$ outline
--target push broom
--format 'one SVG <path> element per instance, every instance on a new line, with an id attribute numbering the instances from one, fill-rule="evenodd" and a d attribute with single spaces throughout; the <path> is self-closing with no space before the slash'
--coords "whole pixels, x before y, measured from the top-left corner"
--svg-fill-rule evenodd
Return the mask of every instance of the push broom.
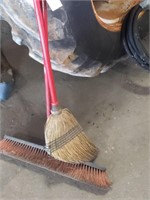
<path id="1" fill-rule="evenodd" d="M 56 159 L 52 156 L 49 155 L 49 151 L 43 146 L 19 139 L 9 136 L 4 135 L 4 140 L 3 138 L 0 142 L 0 153 L 7 156 L 30 164 L 62 175 L 79 181 L 95 185 L 100 187 L 104 187 L 107 188 L 110 186 L 110 182 L 108 178 L 106 173 L 106 169 L 103 167 L 98 167 L 94 164 L 90 162 L 80 163 L 69 163 L 61 161 Z M 35 0 L 36 15 L 39 15 L 40 10 L 41 20 L 43 23 L 43 27 L 47 30 L 46 24 L 47 18 L 46 2 L 45 1 L 42 7 L 41 1 L 37 0 L 38 1 Z M 51 93 L 49 89 L 49 77 L 47 72 L 47 68 L 45 67 L 45 81 L 47 112 L 47 116 L 49 116 L 50 112 L 51 100 L 50 102 L 51 94 Z M 48 35 L 46 31 L 44 37 L 48 39 Z M 47 66 L 46 65 L 46 60 L 44 56 L 44 66 Z M 50 150 L 50 152 L 54 152 L 51 149 Z M 43 8 L 45 10 L 42 12 Z M 48 49 L 48 44 L 47 47 Z M 53 108 L 53 103 L 52 106 Z M 64 145 L 64 140 L 63 143 Z M 66 140 L 65 143 L 66 145 Z M 57 145 L 59 144 L 58 142 Z"/>

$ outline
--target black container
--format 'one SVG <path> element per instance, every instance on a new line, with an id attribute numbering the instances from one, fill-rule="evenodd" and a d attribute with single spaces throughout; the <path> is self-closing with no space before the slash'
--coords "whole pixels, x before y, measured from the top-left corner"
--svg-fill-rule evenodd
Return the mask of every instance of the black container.
<path id="1" fill-rule="evenodd" d="M 97 20 L 94 14 L 91 2 L 90 0 L 86 1 L 64 1 L 66 0 L 62 1 L 64 8 L 67 13 L 69 22 L 69 25 L 72 31 L 72 33 L 76 41 L 77 45 L 76 52 L 80 51 L 85 53 L 90 57 L 95 60 L 98 60 L 104 64 L 106 64 L 112 61 L 113 60 L 117 59 L 121 56 L 123 51 L 122 50 L 123 48 L 121 40 L 121 33 L 119 32 L 112 32 L 107 30 L 100 25 Z"/>

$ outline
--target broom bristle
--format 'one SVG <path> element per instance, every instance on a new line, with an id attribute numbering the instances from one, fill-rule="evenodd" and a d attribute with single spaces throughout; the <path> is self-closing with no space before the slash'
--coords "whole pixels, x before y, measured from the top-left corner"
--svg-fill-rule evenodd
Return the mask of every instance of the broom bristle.
<path id="1" fill-rule="evenodd" d="M 8 137 L 0 141 L 0 154 L 2 154 L 30 164 L 35 165 L 42 168 L 62 175 L 79 181 L 95 185 L 99 187 L 110 188 L 108 187 L 112 184 L 111 183 L 108 178 L 106 173 L 106 169 L 100 168 L 95 167 L 85 163 L 86 164 L 80 163 L 82 164 L 73 164 L 60 161 L 55 159 L 47 154 L 47 153 L 42 146 L 38 145 L 18 139 L 10 137 L 8 139 Z"/>
<path id="2" fill-rule="evenodd" d="M 49 147 L 51 151 L 51 155 L 56 159 L 66 162 L 75 163 L 88 162 L 93 160 L 97 157 L 98 150 L 95 146 L 89 139 L 83 131 L 77 121 L 68 109 L 62 109 L 60 113 L 55 115 L 56 114 L 51 114 L 47 120 L 45 127 L 45 138 L 46 146 L 48 146 Z"/>

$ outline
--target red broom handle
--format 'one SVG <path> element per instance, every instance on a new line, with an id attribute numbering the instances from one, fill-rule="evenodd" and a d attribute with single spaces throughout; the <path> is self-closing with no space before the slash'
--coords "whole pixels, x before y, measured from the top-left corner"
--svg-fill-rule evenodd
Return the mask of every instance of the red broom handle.
<path id="1" fill-rule="evenodd" d="M 46 102 L 47 118 L 48 118 L 51 112 L 51 102 L 50 91 L 49 87 L 48 78 L 45 65 L 46 65 L 46 63 L 44 60 L 44 68 L 45 84 L 46 98 Z M 42 6 L 44 6 L 43 11 L 43 20 L 45 23 L 45 27 L 46 33 L 47 45 L 48 43 L 48 15 L 47 8 L 47 4 L 45 0 L 43 0 L 44 5 Z"/>
<path id="2" fill-rule="evenodd" d="M 52 69 L 50 60 L 49 47 L 46 39 L 46 35 L 45 24 L 44 24 L 42 15 L 41 8 L 40 0 L 33 0 L 34 2 L 35 13 L 36 15 L 39 31 L 41 43 L 43 55 L 45 61 L 45 65 L 48 79 L 49 86 L 51 98 L 51 105 L 54 106 L 58 106 L 58 101 L 56 91 L 54 79 Z"/>
<path id="3" fill-rule="evenodd" d="M 47 118 L 49 117 L 51 109 L 51 103 L 50 94 L 48 80 L 46 69 L 45 64 L 46 66 L 45 58 L 44 61 L 44 73 L 45 87 L 46 103 L 46 108 Z M 45 23 L 46 34 L 47 32 L 48 34 L 48 23 L 47 18 L 48 20 L 47 9 L 47 5 L 45 1 L 43 1 L 41 5 L 42 10 L 43 12 L 42 11 L 43 16 L 43 20 Z M 46 35 L 47 43 L 48 41 L 48 35 Z"/>

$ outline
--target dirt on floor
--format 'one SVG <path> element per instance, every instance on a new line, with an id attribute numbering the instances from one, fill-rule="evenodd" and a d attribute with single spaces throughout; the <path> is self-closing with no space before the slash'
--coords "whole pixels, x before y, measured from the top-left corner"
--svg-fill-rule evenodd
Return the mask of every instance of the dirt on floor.
<path id="1" fill-rule="evenodd" d="M 81 124 L 87 134 L 99 148 L 100 152 L 94 163 L 106 166 L 109 176 L 113 183 L 111 189 L 106 192 L 96 189 L 57 175 L 53 173 L 47 173 L 27 166 L 23 166 L 16 162 L 9 160 L 1 159 L 0 163 L 1 167 L 1 183 L 0 192 L 2 200 L 49 200 L 47 199 L 56 200 L 114 200 L 148 200 L 150 196 L 149 172 L 150 168 L 149 161 L 149 144 L 150 122 L 150 82 L 148 72 L 144 70 L 131 59 L 127 59 L 119 63 L 109 71 L 94 78 L 82 78 L 74 77 L 58 72 L 54 72 L 60 102 L 62 106 L 70 109 Z M 5 102 L 1 104 L 1 137 L 5 134 L 28 138 L 35 137 L 38 142 L 42 142 L 44 138 L 43 133 L 44 124 L 46 119 L 45 108 L 45 100 L 43 74 L 43 66 L 28 56 L 28 49 L 23 46 L 19 46 L 14 43 L 11 38 L 10 29 L 6 23 L 3 23 L 1 35 L 2 39 L 2 49 L 7 58 L 12 66 L 15 78 L 15 84 L 13 92 L 10 98 Z"/>

